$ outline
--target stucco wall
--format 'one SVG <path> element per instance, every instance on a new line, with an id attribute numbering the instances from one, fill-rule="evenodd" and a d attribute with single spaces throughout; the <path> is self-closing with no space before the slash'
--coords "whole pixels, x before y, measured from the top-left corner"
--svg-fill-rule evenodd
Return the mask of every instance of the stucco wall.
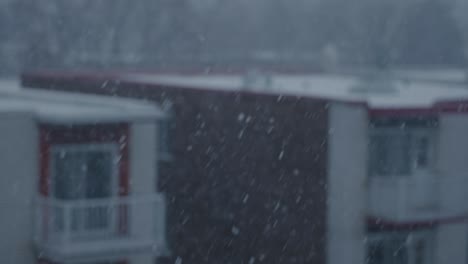
<path id="1" fill-rule="evenodd" d="M 459 212 L 458 216 L 465 215 L 462 209 L 467 208 L 466 204 L 468 200 L 467 192 L 468 188 L 468 115 L 464 114 L 449 114 L 445 113 L 440 116 L 440 126 L 438 148 L 437 176 L 449 179 L 448 183 L 453 179 L 453 184 L 447 184 L 439 190 L 440 206 L 451 209 L 452 212 Z M 468 230 L 466 220 L 465 222 L 449 223 L 438 226 L 436 234 L 436 264 L 451 263 L 466 263 L 468 246 Z M 466 179 L 466 181 L 460 181 L 460 179 Z"/>
<path id="2" fill-rule="evenodd" d="M 327 238 L 327 264 L 358 264 L 365 263 L 365 245 L 366 193 L 365 184 L 367 173 L 367 129 L 368 125 L 367 112 L 363 107 L 334 103 L 330 110 L 328 185 Z"/>
<path id="3" fill-rule="evenodd" d="M 132 255 L 130 259 L 131 263 L 153 263 L 155 259 L 155 254 L 163 254 L 166 250 L 166 230 L 165 223 L 166 215 L 164 195 L 156 192 L 156 184 L 158 175 L 157 140 L 158 127 L 156 121 L 152 122 L 139 122 L 131 124 L 130 133 L 130 196 L 142 201 L 131 207 L 131 233 L 137 235 L 145 239 L 152 239 L 156 238 L 157 243 L 154 246 L 154 255 L 150 252 L 145 254 Z M 153 204 L 150 199 L 152 199 L 151 195 L 159 194 Z"/>
<path id="4" fill-rule="evenodd" d="M 32 204 L 34 196 L 37 192 L 38 158 L 38 130 L 31 115 L 24 113 L 0 113 L 0 148 L 1 152 L 0 165 L 1 170 L 0 183 L 0 263 L 15 263 L 30 264 L 35 263 L 33 248 L 32 234 L 33 228 L 33 208 Z"/>

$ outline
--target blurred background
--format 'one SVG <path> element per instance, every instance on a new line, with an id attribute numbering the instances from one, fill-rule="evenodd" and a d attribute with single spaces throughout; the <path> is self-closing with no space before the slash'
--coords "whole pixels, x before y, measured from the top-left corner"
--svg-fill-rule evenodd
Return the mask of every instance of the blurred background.
<path id="1" fill-rule="evenodd" d="M 82 68 L 118 68 L 138 70 L 170 69 L 187 70 L 193 69 L 210 71 L 215 69 L 232 70 L 256 66 L 306 71 L 325 70 L 336 67 L 422 68 L 427 67 L 457 68 L 464 67 L 467 49 L 468 29 L 468 1 L 460 0 L 239 0 L 232 1 L 212 0 L 76 0 L 72 1 L 54 0 L 39 1 L 31 0 L 0 0 L 0 75 L 14 75 L 24 69 L 51 68 L 69 69 Z"/>

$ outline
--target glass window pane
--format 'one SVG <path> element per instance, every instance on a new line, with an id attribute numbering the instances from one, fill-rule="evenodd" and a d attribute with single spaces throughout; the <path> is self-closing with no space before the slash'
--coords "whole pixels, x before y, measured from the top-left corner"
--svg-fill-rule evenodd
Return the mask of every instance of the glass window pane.
<path id="1" fill-rule="evenodd" d="M 86 198 L 101 198 L 108 197 L 112 195 L 112 183 L 111 179 L 112 173 L 112 154 L 108 152 L 100 151 L 95 151 L 86 153 L 86 164 L 88 169 L 86 176 Z"/>
<path id="2" fill-rule="evenodd" d="M 410 146 L 409 137 L 405 134 L 382 133 L 371 136 L 370 149 L 370 169 L 371 175 L 379 175 L 383 176 L 387 175 L 391 175 L 395 176 L 408 174 L 410 170 L 410 153 L 409 155 Z"/>
<path id="3" fill-rule="evenodd" d="M 372 264 L 383 264 L 384 262 L 384 248 L 382 243 L 378 242 L 374 243 L 373 243 L 368 247 L 368 251 L 367 262 L 365 263 Z"/>
<path id="4" fill-rule="evenodd" d="M 54 161 L 52 170 L 54 174 L 53 185 L 53 192 L 58 199 L 79 199 L 84 197 L 85 184 L 83 179 L 86 174 L 87 167 L 86 166 L 84 153 L 76 152 L 63 151 L 54 152 L 53 157 Z"/>
<path id="5" fill-rule="evenodd" d="M 413 143 L 414 153 L 415 151 L 414 158 L 414 165 L 415 169 L 423 169 L 428 167 L 430 150 L 429 143 L 429 138 L 426 136 L 416 136 Z"/>
<path id="6" fill-rule="evenodd" d="M 113 154 L 106 150 L 68 149 L 66 147 L 62 150 L 53 153 L 53 182 L 54 180 L 53 191 L 56 198 L 64 199 L 101 198 L 111 196 L 112 190 L 113 160 Z"/>

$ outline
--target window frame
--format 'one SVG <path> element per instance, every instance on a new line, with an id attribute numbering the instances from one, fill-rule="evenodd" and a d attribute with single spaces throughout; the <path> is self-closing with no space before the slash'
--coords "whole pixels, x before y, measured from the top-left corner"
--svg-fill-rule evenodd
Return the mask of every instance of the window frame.
<path id="1" fill-rule="evenodd" d="M 436 151 L 438 139 L 438 129 L 434 126 L 409 126 L 394 125 L 390 126 L 369 126 L 368 137 L 369 138 L 368 145 L 368 173 L 370 177 L 408 177 L 422 171 L 433 171 L 436 166 Z M 406 173 L 398 173 L 396 169 L 392 169 L 388 172 L 382 173 L 383 169 L 377 170 L 373 167 L 375 166 L 373 145 L 374 143 L 374 137 L 381 136 L 390 138 L 393 135 L 395 135 L 407 138 L 409 146 L 407 146 L 408 150 L 408 161 L 406 161 L 408 168 Z M 423 168 L 417 165 L 417 158 L 419 151 L 416 145 L 416 139 L 427 139 L 426 160 L 426 164 Z"/>
<path id="2" fill-rule="evenodd" d="M 110 180 L 112 194 L 109 198 L 118 196 L 119 189 L 118 168 L 118 162 L 119 152 L 117 143 L 86 143 L 84 144 L 55 144 L 51 146 L 50 151 L 49 163 L 50 165 L 50 183 L 51 189 L 50 196 L 52 199 L 56 199 L 56 195 L 54 186 L 56 182 L 56 169 L 54 155 L 63 151 L 81 152 L 92 151 L 100 151 L 107 152 L 111 153 L 112 159 L 112 168 Z"/>
<path id="3" fill-rule="evenodd" d="M 404 241 L 400 248 L 405 248 L 406 252 L 407 264 L 417 264 L 416 260 L 421 256 L 417 254 L 417 250 L 416 246 L 419 242 L 423 242 L 426 246 L 425 251 L 423 251 L 424 259 L 428 261 L 423 263 L 432 263 L 434 258 L 433 259 L 433 254 L 436 240 L 435 235 L 435 229 L 422 229 L 424 230 L 412 231 L 396 231 L 371 233 L 367 235 L 366 240 L 366 256 L 369 257 L 369 250 L 372 244 L 390 242 L 393 240 L 399 240 Z M 392 256 L 388 259 L 384 259 L 382 263 L 387 264 L 390 262 L 390 264 L 394 264 L 394 256 Z M 386 247 L 387 253 L 392 253 L 389 255 L 394 255 L 394 251 Z"/>
<path id="4" fill-rule="evenodd" d="M 110 196 L 102 199 L 118 199 L 119 189 L 119 179 L 118 175 L 119 167 L 119 147 L 117 143 L 87 143 L 83 144 L 55 144 L 51 146 L 49 159 L 50 165 L 50 181 L 51 191 L 49 195 L 52 200 L 69 202 L 70 203 L 74 203 L 82 201 L 87 201 L 98 200 L 101 198 L 91 198 L 81 197 L 77 199 L 65 200 L 58 199 L 55 190 L 56 179 L 57 175 L 56 172 L 55 159 L 56 155 L 63 151 L 76 152 L 101 151 L 106 152 L 111 154 L 111 163 L 110 188 L 111 192 Z M 90 230 L 84 223 L 82 218 L 77 222 L 79 226 L 73 232 L 73 236 L 77 237 L 84 236 L 91 236 L 95 235 L 97 236 L 111 232 L 116 228 L 117 220 L 116 216 L 111 216 L 110 220 L 105 227 L 97 229 L 91 228 Z M 86 181 L 86 177 L 82 180 Z"/>

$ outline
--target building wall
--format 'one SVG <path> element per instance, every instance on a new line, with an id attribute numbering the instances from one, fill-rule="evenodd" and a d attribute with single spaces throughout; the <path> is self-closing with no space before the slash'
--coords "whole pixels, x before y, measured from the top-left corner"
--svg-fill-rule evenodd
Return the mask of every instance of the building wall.
<path id="1" fill-rule="evenodd" d="M 173 148 L 175 158 L 172 163 L 165 163 L 162 168 L 161 189 L 167 191 L 170 201 L 168 223 L 177 223 L 168 227 L 174 256 L 190 263 L 248 262 L 283 263 L 322 263 L 324 259 L 326 150 L 327 113 L 324 103 L 291 98 L 281 98 L 248 94 L 229 94 L 203 91 L 179 90 L 171 96 L 171 89 L 161 89 L 161 93 L 154 95 L 159 102 L 169 99 L 174 103 L 175 124 Z"/>
<path id="2" fill-rule="evenodd" d="M 441 206 L 448 208 L 453 207 L 455 211 L 459 211 L 461 216 L 465 213 L 461 210 L 456 210 L 456 208 L 466 208 L 468 183 L 468 115 L 464 114 L 449 114 L 445 113 L 440 116 L 440 131 L 438 147 L 438 162 L 437 167 L 438 177 L 442 177 L 453 180 L 453 184 L 440 185 L 439 196 L 441 199 Z M 438 264 L 447 263 L 466 263 L 468 246 L 468 230 L 466 220 L 462 221 L 440 225 L 437 229 L 436 242 L 436 259 Z M 460 178 L 467 180 L 459 182 Z"/>
<path id="3" fill-rule="evenodd" d="M 442 224 L 438 226 L 436 230 L 434 256 L 434 264 L 454 263 L 455 264 L 465 264 L 467 261 L 467 249 L 468 247 L 467 242 L 468 230 L 466 222 L 459 222 L 457 223 L 452 223 Z"/>
<path id="4" fill-rule="evenodd" d="M 356 264 L 365 263 L 365 243 L 367 191 L 365 185 L 367 174 L 367 129 L 368 125 L 367 110 L 363 107 L 337 103 L 333 103 L 330 109 L 329 152 L 328 188 L 327 240 L 327 264 L 339 264 L 343 263 Z"/>
<path id="5" fill-rule="evenodd" d="M 136 234 L 140 237 L 153 240 L 156 236 L 157 243 L 154 248 L 154 252 L 135 254 L 131 256 L 129 264 L 138 263 L 145 264 L 154 263 L 155 255 L 164 254 L 166 249 L 165 214 L 165 201 L 161 193 L 157 194 L 159 198 L 153 203 L 146 198 L 153 199 L 149 196 L 156 194 L 157 190 L 156 185 L 158 174 L 157 164 L 158 157 L 157 138 L 158 127 L 155 121 L 151 122 L 140 122 L 132 124 L 130 130 L 130 138 L 129 142 L 130 156 L 130 196 L 147 201 L 131 208 L 132 219 L 131 224 L 131 232 Z"/>
<path id="6" fill-rule="evenodd" d="M 25 113 L 0 113 L 0 148 L 2 151 L 0 161 L 1 174 L 0 181 L 0 237 L 0 263 L 19 263 L 30 264 L 35 263 L 35 257 L 33 249 L 33 227 L 34 219 L 33 200 L 37 191 L 38 159 L 38 130 L 32 115 Z"/>
<path id="7" fill-rule="evenodd" d="M 157 170 L 157 132 L 157 126 L 155 122 L 140 122 L 136 123 L 133 123 L 130 128 L 130 137 L 129 141 L 130 147 L 130 173 L 133 176 L 130 180 L 130 193 L 133 195 L 142 195 L 153 194 L 156 192 Z"/>
<path id="8" fill-rule="evenodd" d="M 68 82 L 50 81 L 43 87 L 143 98 L 160 103 L 171 100 L 174 124 L 171 135 L 173 159 L 169 162 L 162 162 L 158 188 L 167 193 L 167 218 L 169 243 L 174 258 L 170 263 L 181 261 L 185 263 L 301 263 L 326 263 L 326 208 L 328 111 L 326 102 L 291 96 L 277 96 L 248 92 L 228 92 L 142 85 L 104 80 L 75 80 Z"/>
<path id="9" fill-rule="evenodd" d="M 445 113 L 440 116 L 440 126 L 438 147 L 437 152 L 438 152 L 436 172 L 438 176 L 446 180 L 446 184 L 440 186 L 441 205 L 445 208 L 452 208 L 455 213 L 457 208 L 468 208 L 468 206 L 464 206 L 468 197 L 467 189 L 468 185 L 468 115 L 464 114 L 449 114 Z M 458 210 L 459 215 L 465 214 L 463 210 Z"/>

